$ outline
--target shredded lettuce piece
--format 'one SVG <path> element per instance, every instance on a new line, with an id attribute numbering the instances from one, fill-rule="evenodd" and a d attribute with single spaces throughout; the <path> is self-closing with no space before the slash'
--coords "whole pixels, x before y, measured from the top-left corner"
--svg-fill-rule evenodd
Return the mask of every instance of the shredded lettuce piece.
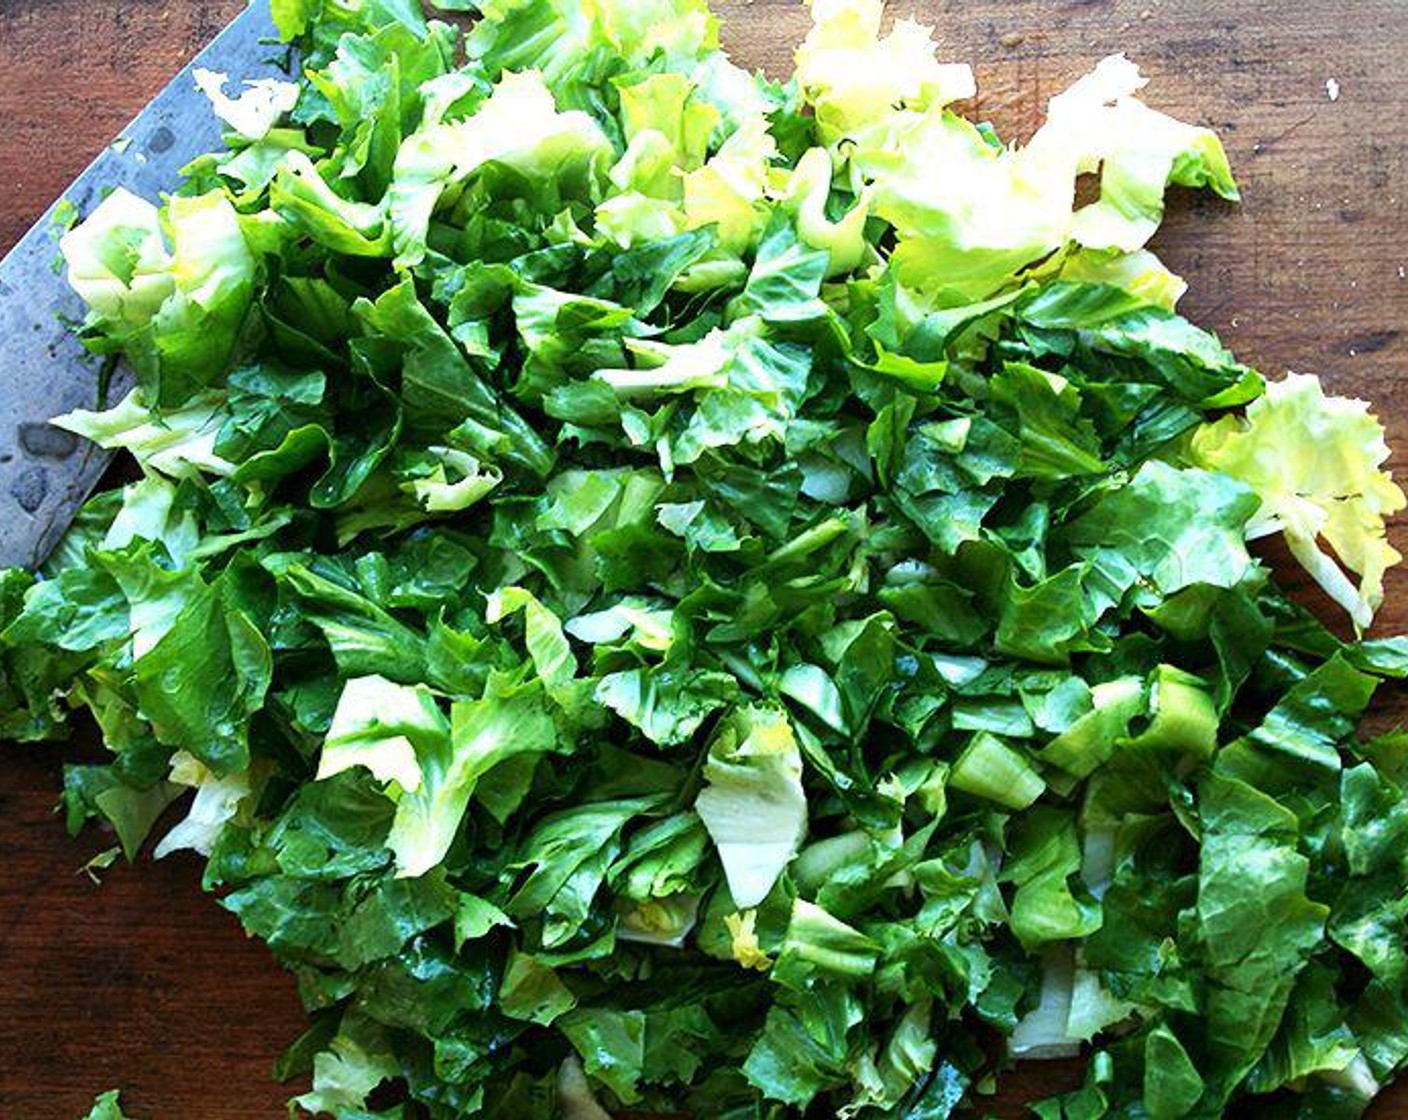
<path id="1" fill-rule="evenodd" d="M 1269 384 L 1265 395 L 1248 407 L 1245 417 L 1228 416 L 1200 428 L 1194 435 L 1190 452 L 1196 461 L 1239 479 L 1256 490 L 1262 505 L 1247 530 L 1251 539 L 1282 532 L 1292 552 L 1321 588 L 1348 613 L 1358 630 L 1368 629 L 1383 598 L 1384 573 L 1403 559 L 1386 539 L 1385 518 L 1404 509 L 1408 499 L 1383 466 L 1390 454 L 1382 427 L 1365 401 L 1326 395 L 1319 377 L 1289 373 L 1282 381 Z M 1357 587 L 1347 572 L 1359 577 Z"/>
<path id="2" fill-rule="evenodd" d="M 922 112 L 972 97 L 977 91 L 972 69 L 965 64 L 939 64 L 931 29 L 908 19 L 899 19 L 889 34 L 880 36 L 884 7 L 882 0 L 810 0 L 814 25 L 796 55 L 796 79 L 816 113 L 819 135 L 829 146 L 845 141 L 863 143 L 868 132 L 889 122 L 898 111 Z"/>
<path id="3" fill-rule="evenodd" d="M 736 711 L 722 724 L 711 745 L 704 773 L 707 784 L 696 799 L 695 808 L 714 842 L 725 871 L 733 901 L 741 910 L 756 906 L 764 900 L 799 849 L 807 827 L 807 801 L 802 786 L 801 754 L 789 721 L 781 711 L 748 706 Z"/>
<path id="4" fill-rule="evenodd" d="M 464 119 L 436 123 L 406 138 L 396 156 L 395 178 L 390 197 L 390 214 L 398 266 L 419 264 L 426 252 L 426 239 L 433 214 L 447 190 L 458 187 L 486 165 L 494 164 L 515 170 L 530 178 L 558 181 L 565 190 L 574 178 L 585 181 L 600 172 L 612 149 L 600 126 L 587 114 L 578 110 L 559 112 L 541 73 L 532 70 L 505 75 L 475 112 Z"/>
<path id="5" fill-rule="evenodd" d="M 1228 200 L 1239 197 L 1221 143 L 1211 131 L 1183 124 L 1142 104 L 1135 96 L 1146 80 L 1123 55 L 1114 55 L 1049 103 L 1047 120 L 1024 148 L 1003 148 L 989 143 L 986 133 L 944 108 L 941 96 L 891 110 L 855 138 L 851 161 L 875 194 L 874 212 L 893 226 L 899 238 L 893 261 L 898 280 L 938 306 L 972 303 L 993 295 L 1078 246 L 1088 251 L 1141 252 L 1161 221 L 1166 188 L 1171 184 L 1209 188 Z M 1152 289 L 1167 306 L 1179 282 L 1160 276 L 1149 279 L 1106 262 L 1103 274 Z M 1098 172 L 1101 192 L 1095 201 L 1073 211 L 1077 177 Z M 811 66 L 835 67 L 837 75 L 851 72 L 824 53 Z M 813 102 L 824 120 L 827 103 Z M 815 34 L 824 37 L 826 23 L 819 22 Z M 955 96 L 970 95 L 954 84 Z"/>
<path id="6" fill-rule="evenodd" d="M 129 1120 L 122 1108 L 119 1100 L 120 1094 L 118 1090 L 112 1090 L 101 1094 L 97 1097 L 92 1108 L 84 1120 Z"/>
<path id="7" fill-rule="evenodd" d="M 210 99 L 213 111 L 243 139 L 253 142 L 263 141 L 284 116 L 293 110 L 297 103 L 300 91 L 295 83 L 266 79 L 244 83 L 244 89 L 237 97 L 231 98 L 224 92 L 229 79 L 229 75 L 198 68 L 193 74 L 197 87 Z"/>
<path id="8" fill-rule="evenodd" d="M 355 766 L 365 767 L 379 782 L 396 782 L 404 791 L 415 792 L 423 783 L 416 742 L 428 745 L 448 734 L 449 725 L 430 693 L 425 689 L 399 685 L 378 676 L 350 679 L 344 687 L 330 722 L 319 761 L 317 780 L 327 780 Z"/>
<path id="9" fill-rule="evenodd" d="M 193 399 L 179 409 L 152 410 L 142 389 L 135 389 L 116 406 L 104 412 L 75 411 L 52 421 L 58 426 L 88 439 L 109 450 L 121 449 L 133 455 L 144 469 L 175 479 L 230 475 L 235 468 L 215 451 L 219 435 L 227 415 L 222 397 L 212 394 Z"/>
<path id="10" fill-rule="evenodd" d="M 179 752 L 173 758 L 170 782 L 193 788 L 195 793 L 188 815 L 167 833 L 154 850 L 154 858 L 159 859 L 178 851 L 189 850 L 206 856 L 210 855 L 226 824 L 236 816 L 241 806 L 253 793 L 249 772 L 235 772 L 222 777 L 216 775 L 190 754 Z"/>
<path id="11" fill-rule="evenodd" d="M 109 195 L 84 222 L 67 232 L 59 243 L 70 283 L 89 306 L 91 319 L 124 354 L 142 383 L 160 404 L 181 405 L 223 375 L 251 307 L 257 264 L 238 213 L 224 191 L 172 196 L 159 218 L 155 207 L 120 189 Z"/>

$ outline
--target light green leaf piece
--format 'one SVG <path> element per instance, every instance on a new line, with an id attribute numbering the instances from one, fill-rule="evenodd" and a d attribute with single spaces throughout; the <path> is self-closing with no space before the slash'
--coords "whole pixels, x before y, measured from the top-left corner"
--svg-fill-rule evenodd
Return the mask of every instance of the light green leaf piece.
<path id="1" fill-rule="evenodd" d="M 200 195 L 171 197 L 163 214 L 172 242 L 170 270 L 175 288 L 150 319 L 151 340 L 128 346 L 127 355 L 144 384 L 152 385 L 161 403 L 180 404 L 219 379 L 226 371 L 252 304 L 257 265 L 236 209 L 223 191 Z"/>
<path id="2" fill-rule="evenodd" d="M 83 1120 L 132 1120 L 124 1113 L 119 1100 L 120 1094 L 118 1090 L 112 1090 L 101 1094 L 97 1097 L 92 1108 Z"/>
<path id="3" fill-rule="evenodd" d="M 1229 201 L 1240 198 L 1222 144 L 1210 129 L 1184 124 L 1143 104 L 1135 95 L 1148 83 L 1136 65 L 1120 54 L 1103 59 L 1093 72 L 1051 101 L 1044 140 L 1052 144 L 1073 142 L 1082 145 L 1079 172 L 1099 172 L 1100 198 L 1074 213 L 1072 238 L 1087 249 L 1135 252 L 1142 249 L 1157 229 L 1163 217 L 1165 192 L 1169 185 L 1209 189 Z"/>
<path id="4" fill-rule="evenodd" d="M 299 95 L 299 85 L 269 78 L 245 82 L 238 96 L 232 97 L 224 92 L 230 76 L 198 67 L 193 73 L 197 87 L 209 98 L 213 112 L 243 139 L 253 142 L 263 140 L 280 119 L 295 107 Z"/>
<path id="5" fill-rule="evenodd" d="M 475 114 L 463 120 L 437 123 L 407 137 L 397 156 L 390 201 L 390 217 L 398 265 L 405 267 L 417 264 L 426 256 L 426 237 L 432 217 L 447 190 L 458 186 L 491 162 L 515 170 L 531 184 L 551 184 L 553 191 L 576 188 L 588 194 L 593 180 L 613 154 L 611 143 L 589 114 L 576 110 L 559 113 L 552 93 L 537 70 L 505 75 Z"/>
<path id="6" fill-rule="evenodd" d="M 154 851 L 154 858 L 160 859 L 176 851 L 189 850 L 208 856 L 216 845 L 227 823 L 234 819 L 254 791 L 250 772 L 237 772 L 219 777 L 188 752 L 178 751 L 173 757 L 169 785 L 194 789 L 195 794 L 186 817 L 175 825 L 163 838 Z"/>
<path id="7" fill-rule="evenodd" d="M 931 37 L 933 29 L 904 18 L 897 21 L 891 33 L 880 36 L 884 7 L 882 0 L 810 0 L 814 25 L 797 53 L 796 76 L 805 97 L 815 111 L 822 139 L 833 146 L 843 140 L 856 140 L 894 120 L 902 112 L 918 113 L 975 95 L 977 89 L 971 67 L 961 64 L 940 64 L 935 57 L 936 46 Z"/>
<path id="8" fill-rule="evenodd" d="M 512 1018 L 524 1020 L 548 1027 L 558 1018 L 576 1005 L 576 997 L 553 969 L 530 955 L 516 952 L 509 960 L 499 992 L 499 1000 L 505 1014 Z"/>
<path id="9" fill-rule="evenodd" d="M 502 483 L 504 475 L 496 467 L 483 464 L 469 453 L 446 447 L 430 447 L 430 453 L 438 460 L 429 473 L 402 483 L 402 489 L 408 491 L 427 512 L 438 514 L 461 512 L 478 503 Z"/>
<path id="10" fill-rule="evenodd" d="M 855 982 L 870 976 L 877 963 L 880 946 L 859 931 L 840 921 L 820 907 L 799 898 L 795 900 L 781 949 L 771 971 L 772 979 L 785 986 L 806 992 L 818 983 L 836 980 Z"/>
<path id="11" fill-rule="evenodd" d="M 1074 552 L 1091 560 L 1117 596 L 1141 583 L 1165 598 L 1196 584 L 1233 588 L 1253 574 L 1256 565 L 1245 547 L 1246 528 L 1257 511 L 1257 497 L 1245 486 L 1226 475 L 1193 469 L 1180 470 L 1155 460 L 1145 464 L 1127 486 L 1115 489 L 1065 529 L 1063 538 Z"/>
<path id="12" fill-rule="evenodd" d="M 718 851 L 735 905 L 741 909 L 756 906 L 764 900 L 799 850 L 807 829 L 807 799 L 803 789 L 801 753 L 787 716 L 778 709 L 751 706 L 738 709 L 720 725 L 711 743 L 703 774 L 707 783 L 694 804 Z"/>
<path id="13" fill-rule="evenodd" d="M 942 93 L 927 104 L 923 93 L 896 108 L 877 103 L 864 114 L 871 122 L 861 133 L 851 161 L 874 192 L 874 213 L 894 226 L 899 239 L 893 262 L 899 281 L 936 306 L 952 307 L 979 301 L 1020 282 L 1023 272 L 1038 269 L 1074 246 L 1128 253 L 1141 251 L 1162 220 L 1165 190 L 1171 184 L 1210 188 L 1227 198 L 1238 197 L 1222 146 L 1210 130 L 1185 125 L 1144 105 L 1135 95 L 1145 83 L 1136 66 L 1117 54 L 1050 101 L 1047 120 L 1025 147 L 1000 147 L 965 119 L 941 108 L 945 96 L 969 96 L 956 80 L 929 79 Z M 1089 205 L 1073 210 L 1076 180 L 1083 173 L 1100 174 L 1100 197 Z M 869 74 L 861 87 L 887 93 Z M 916 44 L 912 57 L 919 61 L 929 48 Z M 904 66 L 892 66 L 885 74 L 904 75 Z M 816 34 L 824 39 L 826 23 L 820 22 Z"/>
<path id="14" fill-rule="evenodd" d="M 648 739 L 661 746 L 674 746 L 688 741 L 711 715 L 724 707 L 737 696 L 737 683 L 727 674 L 704 670 L 682 670 L 667 666 L 657 669 L 624 670 L 604 676 L 597 684 L 594 696 L 598 702 L 635 727 Z"/>
<path id="15" fill-rule="evenodd" d="M 478 701 L 459 701 L 451 707 L 451 736 L 428 744 L 429 749 L 418 755 L 422 782 L 416 790 L 400 796 L 387 844 L 396 857 L 397 875 L 416 878 L 436 867 L 448 852 L 479 781 L 496 766 L 510 758 L 541 755 L 558 748 L 556 732 L 539 693 L 527 690 L 505 695 L 490 695 Z"/>
<path id="16" fill-rule="evenodd" d="M 771 161 L 777 154 L 777 147 L 765 117 L 760 114 L 746 118 L 703 167 L 687 173 L 684 178 L 684 213 L 686 228 L 695 229 L 711 226 L 716 227 L 722 249 L 740 254 L 749 248 L 766 224 L 767 208 L 765 203 Z"/>
<path id="17" fill-rule="evenodd" d="M 320 1052 L 313 1059 L 313 1090 L 296 1098 L 294 1103 L 314 1116 L 327 1115 L 336 1117 L 363 1110 L 372 1091 L 387 1079 L 396 1076 L 397 1066 L 391 1054 L 380 1049 L 375 1040 L 360 1040 L 343 1034 L 332 1039 L 327 1049 Z"/>
<path id="18" fill-rule="evenodd" d="M 174 566 L 184 568 L 202 544 L 200 530 L 192 511 L 177 509 L 177 487 L 159 477 L 150 475 L 122 490 L 122 503 L 104 537 L 101 546 L 104 551 L 113 552 L 125 549 L 135 541 L 144 540 L 162 544 Z"/>
<path id="19" fill-rule="evenodd" d="M 718 22 L 703 0 L 590 0 L 586 4 L 565 0 L 495 0 L 475 6 L 485 16 L 469 39 L 470 51 L 494 74 L 537 67 L 554 88 L 578 81 L 581 68 L 594 52 L 603 52 L 623 62 L 627 71 L 639 69 L 654 56 L 662 56 L 673 70 L 691 71 L 718 46 Z"/>
<path id="20" fill-rule="evenodd" d="M 77 410 L 54 419 L 54 425 L 84 437 L 109 450 L 123 450 L 132 454 L 144 469 L 176 480 L 203 476 L 223 477 L 233 474 L 236 467 L 222 458 L 215 449 L 219 434 L 229 415 L 223 397 L 212 393 L 191 400 L 178 409 L 162 409 L 157 414 L 142 389 L 130 392 L 117 406 L 102 412 Z"/>
<path id="21" fill-rule="evenodd" d="M 873 251 L 864 234 L 870 208 L 870 194 L 863 191 L 844 215 L 833 219 L 830 212 L 836 159 L 824 148 L 808 149 L 798 162 L 789 180 L 785 206 L 794 216 L 798 235 L 808 247 L 828 254 L 827 276 L 839 276 L 855 271 L 870 258 Z"/>
<path id="22" fill-rule="evenodd" d="M 566 637 L 561 620 L 531 593 L 520 587 L 504 587 L 491 594 L 486 605 L 485 621 L 494 624 L 520 611 L 524 615 L 525 643 L 539 677 L 550 692 L 561 690 L 572 682 L 577 672 L 577 663 Z"/>
<path id="23" fill-rule="evenodd" d="M 450 735 L 450 725 L 430 692 L 423 687 L 400 685 L 377 676 L 350 679 L 343 687 L 320 756 L 316 780 L 323 781 L 354 767 L 366 767 L 379 782 L 395 782 L 402 790 L 413 792 L 420 788 L 423 779 L 418 755 L 431 753 L 440 748 Z"/>
<path id="24" fill-rule="evenodd" d="M 1196 1066 L 1179 1040 L 1167 1026 L 1161 1025 L 1152 1030 L 1145 1038 L 1144 1100 L 1150 1116 L 1155 1120 L 1178 1120 L 1192 1112 L 1204 1090 L 1204 1082 Z"/>
<path id="25" fill-rule="evenodd" d="M 171 254 L 164 241 L 157 207 L 120 187 L 109 194 L 85 221 L 66 232 L 59 245 L 67 266 L 67 281 L 93 312 L 109 322 L 133 329 L 147 325 L 175 290 Z"/>
<path id="26" fill-rule="evenodd" d="M 1195 462 L 1243 481 L 1257 493 L 1261 505 L 1246 530 L 1251 539 L 1282 532 L 1293 554 L 1325 591 L 1348 612 L 1358 630 L 1367 629 L 1383 599 L 1383 575 L 1402 558 L 1386 539 L 1385 518 L 1404 509 L 1408 499 L 1383 466 L 1390 453 L 1381 423 L 1370 413 L 1368 402 L 1327 395 L 1318 377 L 1292 374 L 1267 386 L 1266 394 L 1248 407 L 1245 417 L 1228 416 L 1201 428 L 1194 436 L 1190 453 Z M 1347 572 L 1359 577 L 1357 585 Z"/>
<path id="27" fill-rule="evenodd" d="M 1026 809 L 1036 801 L 1046 789 L 1046 784 L 1027 758 L 1019 751 L 988 731 L 979 731 L 972 738 L 953 764 L 948 781 L 950 787 L 997 803 L 1011 809 Z"/>
<path id="28" fill-rule="evenodd" d="M 392 242 L 390 222 L 384 200 L 375 204 L 352 201 L 338 196 L 306 153 L 292 149 L 281 156 L 272 177 L 270 203 L 275 212 L 298 230 L 329 249 L 355 257 L 381 257 L 389 255 Z"/>

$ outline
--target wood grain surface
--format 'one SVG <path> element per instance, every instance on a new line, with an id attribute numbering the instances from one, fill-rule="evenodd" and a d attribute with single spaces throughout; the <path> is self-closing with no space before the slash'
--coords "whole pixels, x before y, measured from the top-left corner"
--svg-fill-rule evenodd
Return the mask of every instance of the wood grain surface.
<path id="1" fill-rule="evenodd" d="M 1150 102 L 1222 133 L 1247 197 L 1241 208 L 1178 196 L 1157 247 L 1192 284 L 1184 312 L 1220 333 L 1242 358 L 1274 376 L 1287 368 L 1322 373 L 1336 391 L 1370 397 L 1388 424 L 1398 469 L 1408 473 L 1408 241 L 1402 233 L 1408 193 L 1408 92 L 1400 73 L 1408 48 L 1406 0 L 1279 0 L 933 0 L 894 6 L 934 24 L 947 57 L 975 62 L 982 91 L 975 110 L 1010 135 L 1029 135 L 1047 98 L 1108 53 L 1125 50 L 1151 75 Z M 145 1120 L 252 1120 L 281 1116 L 288 1089 L 269 1080 L 273 1061 L 303 1022 L 291 981 L 199 890 L 197 864 L 180 860 L 112 869 L 97 888 L 78 869 L 110 840 L 94 833 L 70 843 L 53 811 L 62 748 L 0 750 L 0 1118 L 64 1120 L 81 1116 L 97 1091 L 121 1085 L 131 1112 Z M 7 248 L 185 60 L 239 10 L 240 0 L 0 0 L 0 248 Z M 808 17 L 790 0 L 718 3 L 727 21 L 726 40 L 738 61 L 784 74 Z M 999 1116 L 1021 1116 L 1021 1101 L 1072 1084 L 1071 1066 L 1035 1065 L 1015 1073 L 992 1109 Z M 1408 572 L 1389 579 L 1383 631 L 1408 631 Z M 1408 1118 L 1408 1087 L 1386 1093 L 1371 1115 Z M 1408 552 L 1408 527 L 1398 524 L 1393 539 Z"/>

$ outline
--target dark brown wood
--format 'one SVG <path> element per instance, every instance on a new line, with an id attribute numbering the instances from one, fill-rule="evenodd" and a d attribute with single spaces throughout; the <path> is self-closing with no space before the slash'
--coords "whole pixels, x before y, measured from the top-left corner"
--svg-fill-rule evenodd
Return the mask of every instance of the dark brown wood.
<path id="1" fill-rule="evenodd" d="M 1408 242 L 1402 231 L 1408 195 L 1408 94 L 1400 70 L 1408 51 L 1408 7 L 1400 0 L 1363 0 L 1340 6 L 1300 0 L 931 0 L 894 9 L 936 24 L 946 57 L 976 63 L 982 92 L 975 108 L 1009 135 L 1029 135 L 1047 98 L 1106 54 L 1124 49 L 1151 75 L 1151 103 L 1222 132 L 1247 197 L 1240 209 L 1189 197 L 1177 198 L 1157 247 L 1193 285 L 1183 309 L 1272 376 L 1288 368 L 1324 374 L 1336 391 L 1372 398 L 1389 427 L 1397 468 L 1408 472 Z M 198 864 L 182 860 L 111 869 L 100 889 L 76 871 L 109 840 L 93 833 L 71 843 L 52 811 L 63 749 L 4 749 L 0 764 L 0 1115 L 46 1120 L 80 1116 L 98 1090 L 123 1085 L 132 1113 L 155 1120 L 236 1120 L 281 1116 L 285 1089 L 268 1080 L 272 1062 L 303 1024 L 291 982 L 199 889 Z M 198 46 L 239 10 L 242 0 L 0 0 L 0 248 L 7 247 Z M 808 18 L 791 0 L 735 0 L 717 5 L 728 19 L 726 40 L 740 61 L 783 75 Z M 1020 1116 L 1021 1100 L 1071 1085 L 1070 1067 L 1033 1065 L 1015 1075 L 993 1109 L 1000 1116 Z M 1408 629 L 1408 570 L 1391 576 L 1381 629 L 1392 634 Z M 1408 1117 L 1408 1088 L 1386 1094 L 1374 1117 Z M 1392 537 L 1408 552 L 1408 530 L 1399 522 Z M 1327 80 L 1339 83 L 1338 101 L 1327 96 Z"/>

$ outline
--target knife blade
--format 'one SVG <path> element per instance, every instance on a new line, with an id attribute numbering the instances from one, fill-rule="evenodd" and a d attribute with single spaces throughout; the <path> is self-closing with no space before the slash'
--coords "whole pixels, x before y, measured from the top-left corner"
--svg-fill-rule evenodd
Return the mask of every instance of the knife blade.
<path id="1" fill-rule="evenodd" d="M 0 263 L 0 566 L 36 567 L 46 558 L 100 478 L 111 456 L 95 445 L 49 424 L 51 417 L 96 404 L 100 361 L 86 351 L 63 320 L 81 320 L 85 307 L 53 266 L 58 252 L 55 219 L 61 202 L 56 202 Z M 275 33 L 268 0 L 255 0 L 139 114 L 129 127 L 65 191 L 63 197 L 86 215 L 109 189 L 121 186 L 150 200 L 179 185 L 181 169 L 195 157 L 220 147 L 222 126 L 193 80 L 197 67 L 228 74 L 235 82 L 273 75 L 280 50 L 269 41 Z M 114 398 L 126 389 L 120 372 L 112 387 Z"/>

